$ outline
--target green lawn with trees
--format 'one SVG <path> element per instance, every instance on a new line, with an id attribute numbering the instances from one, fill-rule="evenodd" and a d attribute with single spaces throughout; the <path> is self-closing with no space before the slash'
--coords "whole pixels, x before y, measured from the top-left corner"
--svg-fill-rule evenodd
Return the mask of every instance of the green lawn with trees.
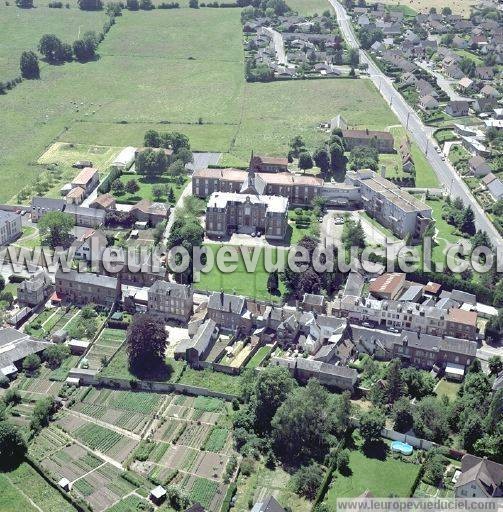
<path id="1" fill-rule="evenodd" d="M 9 199 L 43 170 L 36 162 L 50 144 L 57 140 L 70 143 L 119 147 L 142 144 L 145 131 L 151 128 L 162 130 L 168 122 L 170 130 L 183 132 L 190 138 L 192 150 L 210 150 L 224 153 L 223 162 L 247 163 L 251 151 L 273 155 L 286 154 L 289 140 L 296 134 L 302 135 L 310 147 L 326 137 L 317 128 L 319 123 L 341 113 L 352 126 L 383 128 L 397 121 L 370 81 L 344 79 L 264 83 L 245 83 L 243 69 L 242 30 L 239 9 L 190 9 L 123 12 L 97 49 L 98 59 L 85 63 L 71 62 L 56 66 L 41 65 L 41 80 L 26 80 L 0 98 L 0 122 L 6 135 L 3 140 L 5 150 L 0 157 L 4 177 L 1 198 Z M 11 6 L 9 12 L 25 15 L 29 13 Z M 94 15 L 71 8 L 75 16 Z M 41 33 L 36 35 L 28 49 L 36 47 Z M 64 41 L 72 38 L 53 30 Z M 83 30 L 88 28 L 83 21 Z"/>

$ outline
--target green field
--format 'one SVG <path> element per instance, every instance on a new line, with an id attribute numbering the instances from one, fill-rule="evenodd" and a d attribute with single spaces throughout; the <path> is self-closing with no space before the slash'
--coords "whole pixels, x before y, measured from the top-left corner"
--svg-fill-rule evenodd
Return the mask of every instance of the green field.
<path id="1" fill-rule="evenodd" d="M 238 261 L 235 272 L 226 273 L 219 269 L 215 264 L 209 273 L 201 273 L 200 281 L 194 284 L 196 289 L 208 291 L 224 291 L 230 293 L 240 294 L 259 299 L 276 301 L 280 300 L 281 295 L 270 295 L 267 289 L 268 272 L 265 269 L 265 251 L 260 248 L 256 248 L 259 253 L 257 268 L 253 271 L 247 272 L 246 266 L 241 253 L 238 253 Z M 211 248 L 215 256 L 221 246 L 216 244 L 208 244 L 207 247 Z M 280 291 L 284 293 L 284 287 L 280 280 Z M 275 256 L 271 261 L 275 263 Z"/>
<path id="2" fill-rule="evenodd" d="M 74 62 L 59 66 L 43 66 L 41 80 L 24 82 L 0 98 L 0 123 L 3 129 L 0 163 L 4 177 L 0 200 L 11 198 L 46 168 L 47 158 L 40 164 L 39 159 L 54 142 L 61 141 L 90 147 L 141 145 L 144 132 L 151 128 L 168 131 L 182 131 L 190 137 L 193 149 L 224 152 L 223 163 L 247 163 L 251 150 L 272 155 L 286 154 L 289 139 L 300 133 L 311 147 L 327 136 L 316 128 L 320 122 L 342 114 L 352 126 L 385 127 L 397 121 L 372 84 L 366 80 L 318 80 L 247 84 L 244 80 L 242 39 L 239 9 L 180 9 L 131 12 L 124 12 L 99 48 L 100 59 L 84 64 Z M 46 9 L 48 14 L 82 16 L 82 29 L 87 29 L 89 23 L 101 27 L 103 15 L 72 10 Z M 27 26 L 24 36 L 36 43 L 41 35 Z M 5 7 L 10 16 L 29 16 L 33 13 Z M 300 0 L 299 4 L 311 8 L 307 0 Z M 60 33 L 63 39 L 71 37 L 71 33 Z M 66 30 L 71 31 L 71 23 L 67 22 Z"/>
<path id="3" fill-rule="evenodd" d="M 50 485 L 27 463 L 23 463 L 16 469 L 7 473 L 0 473 L 0 511 L 5 512 L 12 512 L 21 510 L 29 512 L 42 510 L 45 512 L 71 512 L 76 509 L 63 498 L 59 492 Z"/>
<path id="4" fill-rule="evenodd" d="M 388 497 L 392 495 L 399 497 L 409 497 L 413 483 L 420 469 L 420 465 L 408 463 L 393 459 L 389 453 L 384 460 L 367 456 L 360 450 L 352 450 L 350 453 L 349 470 L 348 474 L 343 475 L 338 472 L 334 474 L 330 487 L 326 497 L 326 502 L 331 509 L 335 510 L 335 505 L 337 497 L 359 497 L 368 489 L 375 497 Z"/>

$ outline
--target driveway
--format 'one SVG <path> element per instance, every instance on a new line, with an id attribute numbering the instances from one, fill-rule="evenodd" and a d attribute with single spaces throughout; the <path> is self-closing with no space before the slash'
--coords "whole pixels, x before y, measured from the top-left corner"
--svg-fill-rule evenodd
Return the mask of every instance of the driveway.
<path id="1" fill-rule="evenodd" d="M 264 27 L 264 30 L 271 35 L 275 50 L 276 54 L 277 61 L 279 65 L 287 66 L 288 63 L 285 50 L 283 37 L 280 33 L 273 29 L 269 27 Z"/>
<path id="2" fill-rule="evenodd" d="M 431 75 L 436 78 L 437 83 L 440 88 L 449 96 L 450 100 L 455 101 L 461 101 L 466 100 L 471 101 L 471 99 L 461 95 L 454 89 L 454 85 L 457 81 L 448 79 L 440 73 L 437 72 L 428 67 L 425 62 L 421 61 L 415 61 L 416 64 Z"/>

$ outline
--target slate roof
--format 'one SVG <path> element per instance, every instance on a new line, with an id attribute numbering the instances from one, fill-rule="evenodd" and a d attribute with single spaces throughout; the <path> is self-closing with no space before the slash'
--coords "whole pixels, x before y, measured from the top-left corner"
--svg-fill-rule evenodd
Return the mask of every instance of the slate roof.
<path id="1" fill-rule="evenodd" d="M 454 487 L 457 488 L 473 482 L 477 483 L 479 486 L 488 497 L 492 497 L 500 494 L 503 486 L 503 465 L 497 463 L 484 458 L 484 459 L 469 454 L 465 454 L 462 459 L 461 474 Z"/>
<path id="2" fill-rule="evenodd" d="M 190 286 L 166 281 L 160 279 L 155 281 L 149 289 L 149 293 L 161 293 L 168 296 L 180 298 L 185 299 L 190 296 Z"/>
<path id="3" fill-rule="evenodd" d="M 208 309 L 212 309 L 225 312 L 229 312 L 240 315 L 242 314 L 245 307 L 245 303 L 246 301 L 245 297 L 241 296 L 227 294 L 220 292 L 213 292 L 210 296 L 208 302 Z"/>

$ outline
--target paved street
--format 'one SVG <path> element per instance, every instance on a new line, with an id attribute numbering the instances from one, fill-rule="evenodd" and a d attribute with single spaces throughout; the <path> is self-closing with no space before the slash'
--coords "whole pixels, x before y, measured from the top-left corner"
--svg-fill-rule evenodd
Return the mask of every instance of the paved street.
<path id="1" fill-rule="evenodd" d="M 288 64 L 285 50 L 283 38 L 281 34 L 275 30 L 269 27 L 264 27 L 264 30 L 270 34 L 272 38 L 276 53 L 277 60 L 278 64 L 286 66 Z"/>
<path id="2" fill-rule="evenodd" d="M 374 83 L 383 97 L 389 104 L 403 126 L 407 128 L 420 149 L 424 153 L 446 191 L 452 196 L 461 198 L 466 205 L 470 205 L 474 211 L 477 228 L 486 231 L 495 246 L 503 250 L 503 239 L 488 218 L 482 208 L 472 195 L 467 186 L 451 165 L 447 161 L 443 161 L 441 157 L 434 149 L 435 142 L 432 136 L 433 128 L 425 126 L 414 111 L 393 86 L 391 80 L 382 73 L 365 51 L 360 50 L 360 56 L 361 62 L 367 64 L 370 78 Z M 336 12 L 339 25 L 344 38 L 350 47 L 359 48 L 359 45 L 351 26 L 350 19 L 342 5 L 336 0 L 329 0 Z"/>
<path id="3" fill-rule="evenodd" d="M 440 73 L 436 72 L 426 65 L 426 63 L 421 61 L 415 61 L 416 64 L 435 78 L 440 88 L 449 96 L 450 100 L 457 101 L 467 100 L 471 101 L 472 100 L 461 95 L 455 91 L 453 85 L 456 81 L 447 79 Z"/>

